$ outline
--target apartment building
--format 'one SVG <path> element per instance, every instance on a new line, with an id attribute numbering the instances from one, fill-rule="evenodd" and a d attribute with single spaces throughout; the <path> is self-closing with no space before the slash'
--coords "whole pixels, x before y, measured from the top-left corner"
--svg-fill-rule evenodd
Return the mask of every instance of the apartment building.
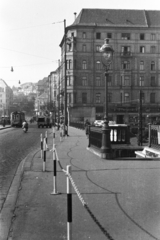
<path id="1" fill-rule="evenodd" d="M 83 120 L 88 119 L 92 120 L 103 118 L 104 114 L 105 92 L 105 79 L 101 53 L 98 51 L 104 42 L 104 38 L 109 38 L 109 42 L 114 50 L 113 60 L 109 71 L 108 92 L 109 118 L 119 123 L 130 122 L 138 115 L 139 99 L 139 91 L 142 90 L 143 108 L 142 106 L 143 117 L 146 118 L 149 113 L 157 114 L 160 113 L 160 22 L 160 11 L 140 10 L 100 9 L 82 9 L 71 26 L 66 27 L 66 38 L 64 36 L 60 44 L 61 50 L 61 91 L 63 92 L 64 88 L 65 72 L 64 70 L 65 66 L 64 61 L 66 52 L 66 69 L 67 91 L 67 104 L 71 120 Z M 65 46 L 65 39 L 66 39 L 66 49 Z"/>
<path id="2" fill-rule="evenodd" d="M 13 92 L 12 90 L 7 84 L 4 80 L 0 79 L 0 116 L 5 116 L 3 115 L 8 116 L 10 114 L 10 110 L 12 105 L 13 99 Z"/>

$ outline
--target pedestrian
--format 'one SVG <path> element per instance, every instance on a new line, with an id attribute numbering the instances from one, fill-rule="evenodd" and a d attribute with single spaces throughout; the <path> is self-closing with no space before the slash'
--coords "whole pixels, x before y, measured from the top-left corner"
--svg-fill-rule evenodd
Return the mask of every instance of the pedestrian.
<path id="1" fill-rule="evenodd" d="M 28 130 L 28 123 L 25 119 L 22 124 L 22 129 L 25 128 L 26 128 L 27 132 Z"/>
<path id="2" fill-rule="evenodd" d="M 87 137 L 89 133 L 89 129 L 90 123 L 88 119 L 86 119 L 85 124 L 85 130 Z"/>
<path id="3" fill-rule="evenodd" d="M 5 127 L 6 123 L 5 117 L 3 120 L 3 127 Z"/>

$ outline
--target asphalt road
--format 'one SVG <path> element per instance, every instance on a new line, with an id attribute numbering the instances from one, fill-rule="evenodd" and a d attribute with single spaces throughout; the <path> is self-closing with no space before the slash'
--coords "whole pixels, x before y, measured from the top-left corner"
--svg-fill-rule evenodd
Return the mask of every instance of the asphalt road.
<path id="1" fill-rule="evenodd" d="M 144 159 L 140 160 L 136 159 L 107 160 L 101 159 L 86 149 L 88 141 L 85 135 L 84 131 L 72 128 L 68 129 L 70 137 L 58 144 L 59 138 L 56 139 L 56 147 L 61 166 L 65 169 L 69 164 L 72 168 L 72 177 L 76 186 L 90 210 L 93 214 L 89 215 L 74 190 L 72 196 L 73 210 L 72 239 L 85 240 L 89 239 L 96 240 L 114 239 L 115 240 L 160 240 L 160 227 L 159 223 L 160 215 L 160 161 Z M 53 188 L 53 158 L 51 150 L 47 152 L 46 171 L 42 172 L 42 161 L 40 161 L 40 150 L 37 153 L 27 158 L 24 172 L 16 204 L 13 209 L 14 216 L 12 219 L 12 225 L 10 229 L 9 239 L 16 240 L 26 240 L 30 239 L 34 240 L 55 239 L 66 239 L 67 218 L 66 176 L 58 164 L 57 181 L 57 191 L 62 194 L 54 195 L 50 194 Z M 49 147 L 53 146 L 51 137 L 48 143 Z M 104 232 L 110 234 L 111 238 L 107 238 Z M 98 223 L 104 228 L 100 230 Z M 93 215 L 96 217 L 96 225 L 95 223 Z M 60 133 L 56 132 L 57 137 Z"/>
<path id="2" fill-rule="evenodd" d="M 46 128 L 42 129 L 42 128 L 38 129 L 36 125 L 36 123 L 29 125 L 29 129 L 28 133 L 24 133 L 21 128 L 12 128 L 4 129 L 0 131 L 0 210 L 1 210 L 6 198 L 9 189 L 16 171 L 19 164 L 27 155 L 33 151 L 35 151 L 40 145 L 40 135 L 42 132 L 44 136 L 47 129 Z"/>

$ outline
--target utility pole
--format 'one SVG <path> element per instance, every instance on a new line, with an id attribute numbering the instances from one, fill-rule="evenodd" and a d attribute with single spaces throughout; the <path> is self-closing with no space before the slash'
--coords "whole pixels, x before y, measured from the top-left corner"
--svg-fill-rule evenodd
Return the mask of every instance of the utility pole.
<path id="1" fill-rule="evenodd" d="M 58 95 L 57 93 L 58 99 L 57 97 L 58 105 L 58 129 L 59 131 L 60 117 L 60 60 L 58 60 Z"/>
<path id="2" fill-rule="evenodd" d="M 68 123 L 67 108 L 67 85 L 66 70 L 67 66 L 66 65 L 66 20 L 64 20 L 64 76 L 65 74 L 64 79 L 64 136 L 67 135 L 68 135 Z"/>
<path id="3" fill-rule="evenodd" d="M 139 95 L 139 112 L 138 127 L 138 145 L 141 146 L 142 146 L 142 90 L 140 90 Z"/>

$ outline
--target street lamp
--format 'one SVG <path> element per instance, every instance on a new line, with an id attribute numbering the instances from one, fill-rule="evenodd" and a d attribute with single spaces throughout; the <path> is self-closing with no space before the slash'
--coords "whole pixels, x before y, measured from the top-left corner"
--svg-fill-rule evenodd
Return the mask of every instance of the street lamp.
<path id="1" fill-rule="evenodd" d="M 110 141 L 110 129 L 108 123 L 109 123 L 108 118 L 108 81 L 109 75 L 108 71 L 110 67 L 112 60 L 114 51 L 112 47 L 109 43 L 109 39 L 105 39 L 104 42 L 104 43 L 100 49 L 100 51 L 102 54 L 102 63 L 105 69 L 105 111 L 104 120 L 104 124 L 102 128 L 102 139 L 101 156 L 102 158 L 109 159 L 112 157 L 112 153 Z"/>

